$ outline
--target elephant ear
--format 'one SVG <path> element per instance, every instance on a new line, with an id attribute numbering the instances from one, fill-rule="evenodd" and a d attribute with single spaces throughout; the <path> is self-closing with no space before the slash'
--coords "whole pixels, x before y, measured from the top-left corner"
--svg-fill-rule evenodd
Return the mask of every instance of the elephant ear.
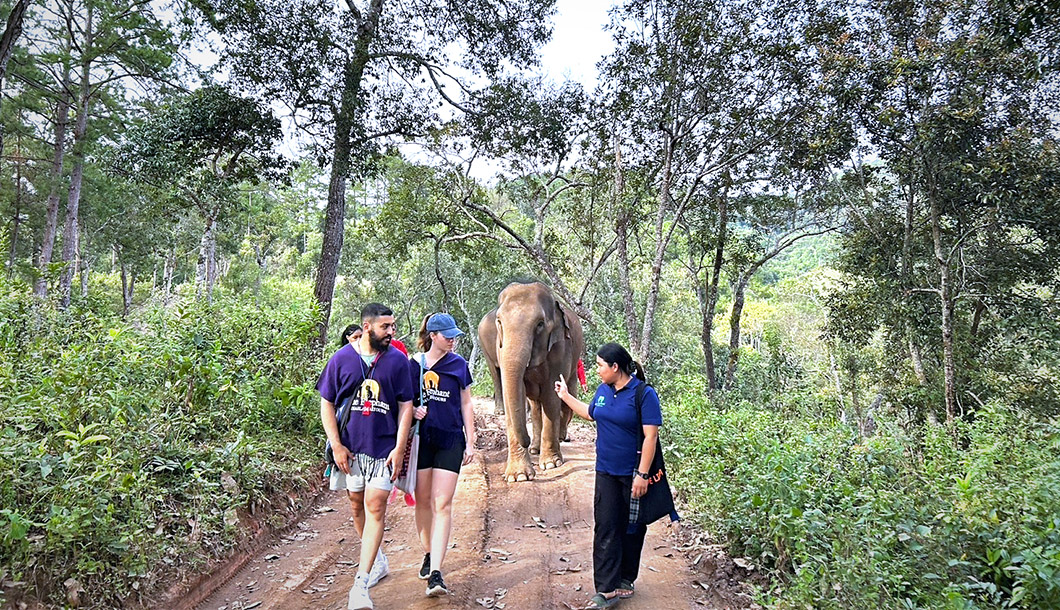
<path id="1" fill-rule="evenodd" d="M 548 348 L 550 352 L 562 339 L 571 340 L 569 321 L 559 301 L 555 301 L 555 314 L 553 330 L 550 334 Z"/>

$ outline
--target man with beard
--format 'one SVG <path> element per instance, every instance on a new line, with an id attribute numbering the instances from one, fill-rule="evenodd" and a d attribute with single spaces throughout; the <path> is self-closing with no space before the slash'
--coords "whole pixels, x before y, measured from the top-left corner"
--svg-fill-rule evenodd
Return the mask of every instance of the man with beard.
<path id="1" fill-rule="evenodd" d="M 405 355 L 390 347 L 395 330 L 395 320 L 391 309 L 377 303 L 370 303 L 361 310 L 363 333 L 360 340 L 339 349 L 328 362 L 317 384 L 321 397 L 321 419 L 334 457 L 334 465 L 330 467 L 330 489 L 346 489 L 351 503 L 355 527 L 362 540 L 359 567 L 349 598 L 349 609 L 369 609 L 373 607 L 367 590 L 389 573 L 388 561 L 381 549 L 387 500 L 399 470 L 411 428 L 413 388 Z M 336 418 L 337 410 L 346 414 L 341 422 Z"/>

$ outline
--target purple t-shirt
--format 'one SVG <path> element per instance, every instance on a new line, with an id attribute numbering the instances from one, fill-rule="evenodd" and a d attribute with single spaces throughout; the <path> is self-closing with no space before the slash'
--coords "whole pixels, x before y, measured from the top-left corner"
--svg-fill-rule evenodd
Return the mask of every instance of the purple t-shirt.
<path id="1" fill-rule="evenodd" d="M 384 458 L 395 448 L 398 425 L 398 403 L 412 400 L 414 388 L 410 382 L 407 358 L 396 349 L 386 349 L 368 366 L 351 344 L 338 349 L 328 362 L 317 384 L 321 397 L 339 407 L 347 398 L 351 400 L 351 413 L 348 424 L 340 433 L 340 440 L 349 451 L 368 455 L 377 458 Z"/>
<path id="2" fill-rule="evenodd" d="M 616 392 L 613 386 L 605 384 L 599 386 L 589 407 L 589 414 L 597 423 L 596 450 L 597 454 L 596 471 L 617 476 L 629 476 L 638 465 L 640 446 L 639 442 L 641 429 L 638 425 L 635 398 L 636 387 L 643 382 L 633 376 L 627 385 Z M 653 387 L 646 387 L 642 405 L 642 424 L 662 426 L 662 418 L 660 401 Z"/>
<path id="3" fill-rule="evenodd" d="M 461 409 L 461 391 L 473 383 L 467 361 L 458 354 L 450 352 L 424 371 L 422 390 L 428 412 L 425 418 L 421 421 L 420 430 L 421 440 L 442 449 L 452 448 L 464 441 L 463 420 Z M 411 359 L 409 369 L 411 382 L 414 388 L 419 388 L 422 354 L 416 354 Z M 417 400 L 421 389 L 417 389 Z"/>

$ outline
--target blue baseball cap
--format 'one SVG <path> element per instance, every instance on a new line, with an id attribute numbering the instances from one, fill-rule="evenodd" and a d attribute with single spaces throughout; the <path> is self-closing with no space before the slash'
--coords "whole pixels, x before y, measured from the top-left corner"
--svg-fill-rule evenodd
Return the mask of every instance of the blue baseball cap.
<path id="1" fill-rule="evenodd" d="M 437 313 L 429 317 L 426 328 L 428 332 L 438 332 L 448 339 L 453 339 L 464 335 L 465 333 L 458 328 L 454 318 L 450 315 L 446 313 Z"/>

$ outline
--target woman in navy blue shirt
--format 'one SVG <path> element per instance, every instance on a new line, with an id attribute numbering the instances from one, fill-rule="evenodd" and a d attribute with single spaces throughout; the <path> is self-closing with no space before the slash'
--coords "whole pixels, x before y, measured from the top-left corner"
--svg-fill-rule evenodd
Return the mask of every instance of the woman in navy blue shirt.
<path id="1" fill-rule="evenodd" d="M 427 581 L 426 595 L 434 597 L 446 595 L 448 590 L 442 577 L 441 567 L 449 541 L 452 521 L 452 503 L 461 466 L 469 464 L 474 457 L 476 438 L 470 390 L 472 380 L 467 361 L 453 351 L 457 338 L 464 335 L 450 314 L 436 313 L 425 317 L 419 333 L 418 346 L 423 352 L 412 356 L 410 370 L 420 400 L 414 411 L 414 417 L 420 421 L 420 439 L 415 496 L 416 500 L 415 516 L 419 537 L 425 553 L 418 577 Z"/>
<path id="2" fill-rule="evenodd" d="M 598 375 L 602 382 L 589 405 L 568 394 L 565 378 L 561 376 L 555 387 L 556 394 L 580 417 L 597 422 L 595 491 L 594 498 L 594 546 L 593 551 L 595 595 L 592 599 L 593 607 L 608 607 L 633 594 L 646 530 L 646 525 L 629 525 L 630 499 L 642 497 L 648 489 L 648 473 L 657 445 L 658 430 L 662 422 L 659 398 L 653 388 L 648 387 L 644 393 L 641 421 L 639 429 L 635 402 L 636 386 L 645 382 L 642 366 L 634 361 L 626 349 L 615 343 L 609 343 L 599 348 L 596 359 Z M 643 442 L 638 442 L 643 432 Z"/>

